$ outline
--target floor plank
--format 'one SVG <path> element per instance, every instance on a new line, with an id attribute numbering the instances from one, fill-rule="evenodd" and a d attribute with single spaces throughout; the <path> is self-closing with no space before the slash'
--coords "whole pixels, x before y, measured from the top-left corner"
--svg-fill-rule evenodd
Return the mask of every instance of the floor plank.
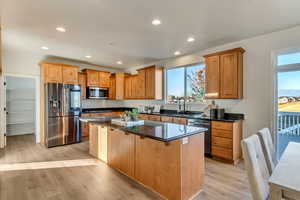
<path id="1" fill-rule="evenodd" d="M 33 164 L 33 169 L 16 170 L 12 171 L 0 171 L 0 199 L 3 200 L 36 200 L 70 200 L 94 199 L 109 200 L 153 200 L 161 199 L 157 195 L 106 165 L 105 163 L 98 161 L 94 164 L 83 166 L 76 166 L 73 160 L 80 160 L 84 161 L 94 159 L 88 153 L 88 141 L 77 144 L 48 149 L 41 145 L 35 144 L 33 135 L 19 136 L 9 137 L 7 143 L 7 148 L 4 150 L 0 150 L 0 167 L 11 164 L 23 166 L 25 162 Z M 206 159 L 206 167 L 205 184 L 203 190 L 195 199 L 198 200 L 245 200 L 252 199 L 249 190 L 249 186 L 243 164 L 234 166 L 209 159 Z M 71 165 L 67 167 L 52 167 L 63 162 L 56 161 L 64 161 Z M 49 168 L 38 169 L 34 169 L 45 162 L 49 162 Z"/>

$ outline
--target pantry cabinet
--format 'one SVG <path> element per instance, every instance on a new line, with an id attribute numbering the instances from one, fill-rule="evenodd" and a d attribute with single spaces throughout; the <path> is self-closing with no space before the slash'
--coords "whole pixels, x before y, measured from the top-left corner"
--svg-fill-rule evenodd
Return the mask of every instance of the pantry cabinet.
<path id="1" fill-rule="evenodd" d="M 229 50 L 215 53 L 204 56 L 206 65 L 206 74 L 205 72 L 206 80 L 206 92 L 205 96 L 209 99 L 239 99 L 243 98 L 243 54 L 245 50 L 241 48 L 237 48 Z"/>

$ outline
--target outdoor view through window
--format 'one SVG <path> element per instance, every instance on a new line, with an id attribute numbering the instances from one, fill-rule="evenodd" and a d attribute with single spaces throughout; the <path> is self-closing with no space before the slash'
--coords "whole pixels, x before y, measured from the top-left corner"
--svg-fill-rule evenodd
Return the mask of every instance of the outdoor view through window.
<path id="1" fill-rule="evenodd" d="M 278 155 L 281 156 L 289 141 L 300 142 L 300 53 L 292 53 L 278 56 L 278 61 L 277 59 L 278 67 L 278 71 L 277 75 L 278 85 L 277 84 L 278 92 L 278 134 L 277 147 L 278 151 Z M 292 70 L 286 70 L 290 68 Z"/>
<path id="2" fill-rule="evenodd" d="M 173 104 L 186 99 L 186 102 L 200 102 L 204 100 L 205 88 L 205 64 L 196 64 L 190 66 L 168 69 L 167 72 L 167 102 Z"/>

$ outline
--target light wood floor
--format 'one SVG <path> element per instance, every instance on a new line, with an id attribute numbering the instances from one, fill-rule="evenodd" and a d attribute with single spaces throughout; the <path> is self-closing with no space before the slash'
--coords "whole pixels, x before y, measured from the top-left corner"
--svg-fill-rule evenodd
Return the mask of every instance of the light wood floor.
<path id="1" fill-rule="evenodd" d="M 117 172 L 109 167 L 105 163 L 99 162 L 94 165 L 84 166 L 64 167 L 40 169 L 34 169 L 35 167 L 47 162 L 51 167 L 53 162 L 59 165 L 63 160 L 66 164 L 70 160 L 78 160 L 82 162 L 93 159 L 88 153 L 88 142 L 60 147 L 52 148 L 48 149 L 40 145 L 34 143 L 34 138 L 31 134 L 25 136 L 19 136 L 9 137 L 7 142 L 8 144 L 6 150 L 0 150 L 0 166 L 11 164 L 23 166 L 23 163 L 31 163 L 32 168 L 28 169 L 12 171 L 0 171 L 0 200 L 93 200 L 149 200 L 160 199 L 157 195 L 149 191 L 133 181 Z M 199 200 L 244 200 L 251 199 L 247 177 L 242 165 L 235 167 L 231 165 L 218 162 L 210 159 L 206 159 L 206 172 L 204 190 L 194 199 Z"/>

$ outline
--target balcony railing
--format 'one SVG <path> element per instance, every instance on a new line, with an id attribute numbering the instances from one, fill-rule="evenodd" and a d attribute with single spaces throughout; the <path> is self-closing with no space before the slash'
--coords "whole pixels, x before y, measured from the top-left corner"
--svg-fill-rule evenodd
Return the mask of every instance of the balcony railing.
<path id="1" fill-rule="evenodd" d="M 282 135 L 296 136 L 300 136 L 300 112 L 279 112 L 278 115 L 278 133 Z"/>

